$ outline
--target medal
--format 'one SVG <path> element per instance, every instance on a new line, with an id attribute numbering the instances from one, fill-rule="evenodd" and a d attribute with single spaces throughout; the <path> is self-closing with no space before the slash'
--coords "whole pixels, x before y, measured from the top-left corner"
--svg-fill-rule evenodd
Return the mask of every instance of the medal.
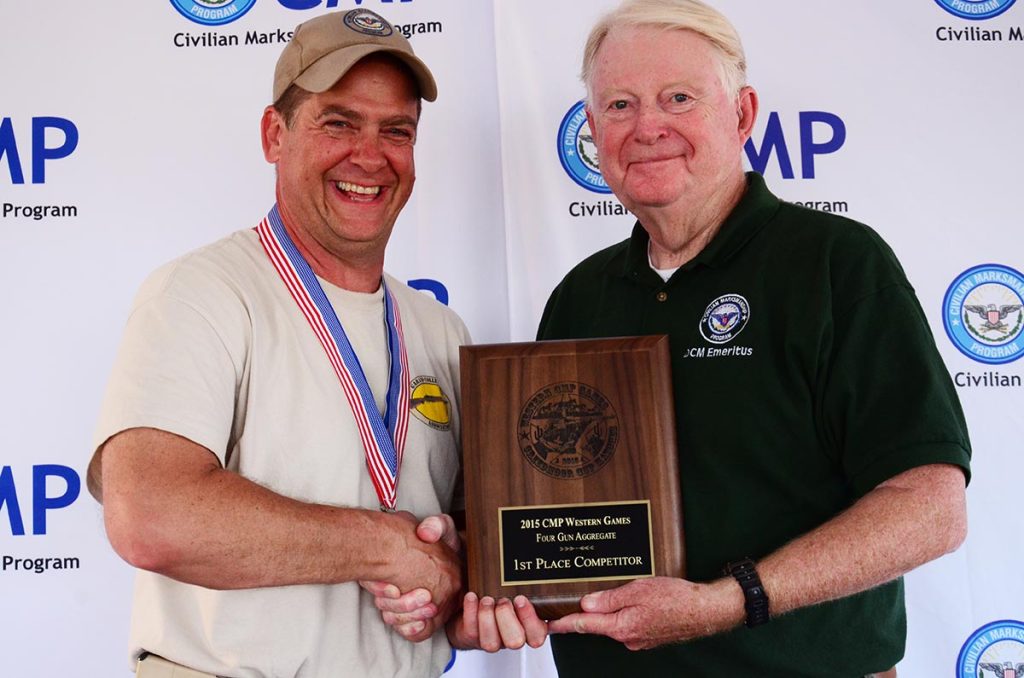
<path id="1" fill-rule="evenodd" d="M 354 415 L 365 452 L 366 465 L 380 501 L 381 510 L 394 512 L 397 498 L 397 485 L 409 420 L 410 385 L 407 355 L 398 305 L 382 278 L 389 358 L 389 375 L 384 418 L 379 412 L 362 368 L 342 325 L 314 273 L 287 233 L 276 203 L 267 216 L 256 228 L 260 241 L 272 263 L 322 346 L 337 376 Z"/>

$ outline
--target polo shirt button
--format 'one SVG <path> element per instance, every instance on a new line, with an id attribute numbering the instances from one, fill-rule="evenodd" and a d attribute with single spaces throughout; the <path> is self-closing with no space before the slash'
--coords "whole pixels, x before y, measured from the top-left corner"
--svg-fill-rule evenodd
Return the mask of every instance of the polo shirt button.
<path id="1" fill-rule="evenodd" d="M 661 291 L 657 293 L 656 297 L 657 301 L 662 302 L 666 301 L 668 299 L 668 295 L 666 291 Z"/>

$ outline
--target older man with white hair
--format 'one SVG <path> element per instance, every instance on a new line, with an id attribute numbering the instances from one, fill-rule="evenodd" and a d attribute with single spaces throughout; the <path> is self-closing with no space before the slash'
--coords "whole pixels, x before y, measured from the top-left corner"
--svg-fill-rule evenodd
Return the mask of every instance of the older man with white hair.
<path id="1" fill-rule="evenodd" d="M 867 226 L 779 201 L 756 173 L 744 173 L 741 156 L 758 114 L 758 95 L 745 81 L 746 60 L 738 35 L 724 15 L 696 0 L 628 0 L 598 21 L 587 43 L 582 74 L 588 91 L 587 114 L 606 183 L 638 220 L 631 237 L 584 260 L 555 289 L 544 312 L 537 338 L 557 339 L 666 333 L 671 339 L 679 461 L 684 506 L 687 579 L 652 577 L 584 597 L 581 612 L 550 623 L 553 640 L 555 661 L 562 676 L 863 676 L 890 671 L 904 654 L 906 627 L 902 574 L 959 546 L 966 534 L 965 485 L 969 476 L 970 444 L 960 405 L 912 288 L 890 248 Z"/>

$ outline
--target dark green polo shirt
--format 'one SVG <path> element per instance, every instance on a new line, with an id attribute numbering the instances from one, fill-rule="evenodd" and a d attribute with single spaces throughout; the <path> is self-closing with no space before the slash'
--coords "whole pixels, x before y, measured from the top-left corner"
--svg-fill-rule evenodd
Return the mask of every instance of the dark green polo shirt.
<path id="1" fill-rule="evenodd" d="M 688 578 L 697 581 L 716 579 L 727 562 L 746 556 L 759 559 L 835 516 L 881 482 L 907 469 L 930 463 L 952 463 L 969 472 L 970 447 L 965 421 L 953 386 L 936 349 L 922 309 L 894 254 L 872 229 L 850 220 L 782 202 L 768 191 L 761 176 L 750 173 L 747 192 L 709 245 L 665 282 L 648 265 L 646 232 L 637 224 L 630 239 L 592 255 L 572 270 L 550 296 L 538 332 L 539 340 L 667 333 L 670 337 Z M 891 668 L 904 654 L 906 623 L 901 579 L 862 594 L 790 613 L 761 626 L 644 652 L 630 652 L 616 642 L 596 636 L 555 636 L 552 643 L 561 676 L 663 676 L 852 677 Z"/>

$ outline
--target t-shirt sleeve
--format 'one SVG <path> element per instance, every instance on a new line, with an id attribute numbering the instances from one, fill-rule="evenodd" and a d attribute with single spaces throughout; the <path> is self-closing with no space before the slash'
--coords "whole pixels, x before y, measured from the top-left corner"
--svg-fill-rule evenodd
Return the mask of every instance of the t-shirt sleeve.
<path id="1" fill-rule="evenodd" d="M 161 284 L 151 279 L 143 288 L 127 323 L 103 401 L 94 441 L 94 449 L 98 449 L 113 435 L 132 428 L 147 427 L 159 429 L 182 436 L 210 450 L 224 463 L 231 431 L 237 387 L 237 370 L 214 317 L 199 304 L 180 297 L 165 289 L 152 291 Z"/>
<path id="2" fill-rule="evenodd" d="M 969 480 L 970 446 L 966 424 L 955 388 L 939 355 L 925 315 L 913 291 L 888 248 L 880 240 L 864 249 L 845 273 L 841 287 L 848 291 L 837 297 L 833 320 L 833 333 L 821 406 L 826 437 L 834 448 L 856 496 L 862 496 L 882 482 L 906 470 L 927 464 L 946 463 L 961 467 Z M 850 277 L 860 277 L 859 284 L 850 284 Z"/>

